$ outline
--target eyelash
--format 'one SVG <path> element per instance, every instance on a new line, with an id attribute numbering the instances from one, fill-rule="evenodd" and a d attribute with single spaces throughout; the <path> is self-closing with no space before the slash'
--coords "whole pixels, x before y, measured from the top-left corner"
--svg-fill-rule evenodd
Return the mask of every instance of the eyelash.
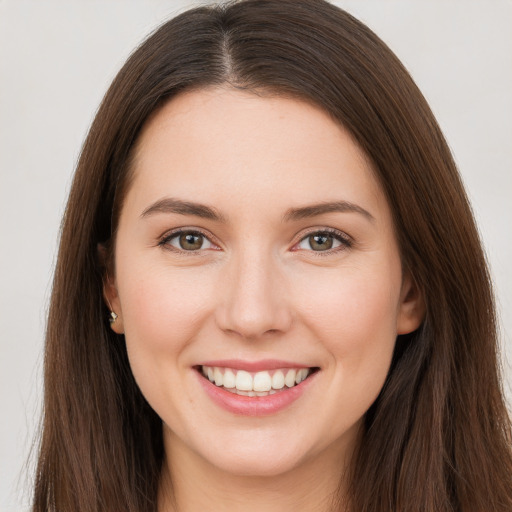
<path id="1" fill-rule="evenodd" d="M 333 228 L 320 228 L 322 229 L 311 230 L 301 235 L 300 240 L 293 246 L 294 248 L 309 237 L 316 235 L 326 235 L 341 243 L 338 247 L 332 248 L 325 251 L 316 251 L 312 249 L 308 250 L 304 249 L 315 257 L 325 257 L 339 252 L 351 248 L 353 244 L 352 238 L 340 231 Z M 292 249 L 297 251 L 302 249 Z"/>
<path id="2" fill-rule="evenodd" d="M 301 238 L 294 245 L 292 249 L 294 251 L 305 250 L 311 253 L 316 257 L 321 257 L 326 256 L 351 248 L 353 244 L 351 237 L 341 231 L 331 228 L 323 228 L 321 229 L 311 230 L 302 234 Z M 200 254 L 203 249 L 193 250 L 186 250 L 171 246 L 169 242 L 175 238 L 183 234 L 199 235 L 205 238 L 211 245 L 218 246 L 211 239 L 210 235 L 196 228 L 192 229 L 180 228 L 167 233 L 158 241 L 158 245 L 168 250 L 188 255 L 192 254 L 196 255 Z M 298 245 L 309 237 L 315 235 L 326 235 L 332 237 L 341 244 L 337 247 L 324 251 L 319 251 L 303 249 L 295 249 Z"/>
<path id="3" fill-rule="evenodd" d="M 167 233 L 159 241 L 158 245 L 168 250 L 175 251 L 173 252 L 189 255 L 193 254 L 198 256 L 201 252 L 201 249 L 197 250 L 187 250 L 174 247 L 170 245 L 170 241 L 175 238 L 183 234 L 189 234 L 203 237 L 213 245 L 218 246 L 211 240 L 212 236 L 196 228 L 180 228 Z"/>

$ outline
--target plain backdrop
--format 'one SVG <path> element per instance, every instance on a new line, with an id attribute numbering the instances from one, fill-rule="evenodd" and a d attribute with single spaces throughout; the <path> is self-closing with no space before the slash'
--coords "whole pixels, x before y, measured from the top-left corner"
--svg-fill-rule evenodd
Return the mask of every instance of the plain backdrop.
<path id="1" fill-rule="evenodd" d="M 133 48 L 160 22 L 198 2 L 143 0 L 0 0 L 0 405 L 0 512 L 13 512 L 26 509 L 30 494 L 30 471 L 24 468 L 38 423 L 42 393 L 41 365 L 45 320 L 56 253 L 60 219 L 81 144 L 105 90 Z M 453 151 L 471 199 L 496 285 L 496 293 L 500 310 L 504 353 L 512 361 L 512 2 L 508 0 L 437 0 L 340 0 L 336 2 L 373 28 L 404 62 L 429 101 Z M 508 394 L 512 381 L 511 364 L 504 359 L 505 382 Z"/>

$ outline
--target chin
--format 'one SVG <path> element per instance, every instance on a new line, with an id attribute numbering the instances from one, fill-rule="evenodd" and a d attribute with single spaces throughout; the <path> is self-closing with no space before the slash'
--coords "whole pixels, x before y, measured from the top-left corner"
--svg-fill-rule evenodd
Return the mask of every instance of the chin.
<path id="1" fill-rule="evenodd" d="M 279 454 L 273 453 L 252 451 L 248 454 L 247 451 L 233 450 L 234 451 L 224 453 L 222 457 L 217 457 L 209 462 L 215 466 L 220 470 L 233 476 L 258 478 L 276 477 L 293 471 L 301 466 L 302 458 L 295 454 Z"/>

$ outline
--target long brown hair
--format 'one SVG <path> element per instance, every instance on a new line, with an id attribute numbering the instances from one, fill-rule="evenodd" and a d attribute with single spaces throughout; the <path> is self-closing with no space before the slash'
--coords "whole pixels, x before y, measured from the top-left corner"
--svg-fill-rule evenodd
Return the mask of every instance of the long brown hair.
<path id="1" fill-rule="evenodd" d="M 122 336 L 115 335 L 108 327 L 108 312 L 102 300 L 103 265 L 98 257 L 98 243 L 111 252 L 123 199 L 130 184 L 130 156 L 141 127 L 152 113 L 182 90 L 224 84 L 260 93 L 298 97 L 315 103 L 344 125 L 371 159 L 392 211 L 403 263 L 418 284 L 426 304 L 426 318 L 417 332 L 398 338 L 390 372 L 381 394 L 366 414 L 363 436 L 353 464 L 349 497 L 350 510 L 361 512 L 441 512 L 512 511 L 512 473 L 511 426 L 500 388 L 495 312 L 489 275 L 471 210 L 449 149 L 427 103 L 398 59 L 374 33 L 347 13 L 321 0 L 247 0 L 190 10 L 163 25 L 131 55 L 106 94 L 83 147 L 63 221 L 46 338 L 44 419 L 35 489 L 34 512 L 51 511 L 82 512 L 103 511 L 154 512 L 163 454 L 161 420 L 145 401 L 132 377 Z"/>

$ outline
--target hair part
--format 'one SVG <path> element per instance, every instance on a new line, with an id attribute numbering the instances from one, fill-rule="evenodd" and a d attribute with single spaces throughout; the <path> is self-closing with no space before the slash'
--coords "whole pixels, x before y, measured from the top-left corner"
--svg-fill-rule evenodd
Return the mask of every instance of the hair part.
<path id="1" fill-rule="evenodd" d="M 143 398 L 132 376 L 123 337 L 110 331 L 101 291 L 105 268 L 113 263 L 116 230 L 125 197 L 132 181 L 138 134 L 151 115 L 182 91 L 224 85 L 257 93 L 299 98 L 319 106 L 346 128 L 371 160 L 392 212 L 403 264 L 418 284 L 426 304 L 425 321 L 415 333 L 398 337 L 389 376 L 377 400 L 366 414 L 362 441 L 354 457 L 348 497 L 339 497 L 357 512 L 410 511 L 439 512 L 489 510 L 504 512 L 512 509 L 511 425 L 500 387 L 495 311 L 489 275 L 471 210 L 448 146 L 424 98 L 398 59 L 374 33 L 347 13 L 321 0 L 247 0 L 189 10 L 161 26 L 133 53 L 110 86 L 88 134 L 77 167 L 63 222 L 46 336 L 44 420 L 34 498 L 34 512 L 120 510 L 131 512 L 155 512 L 160 474 L 164 456 L 160 419 Z M 102 263 L 97 256 L 98 243 L 105 246 L 110 259 Z"/>

